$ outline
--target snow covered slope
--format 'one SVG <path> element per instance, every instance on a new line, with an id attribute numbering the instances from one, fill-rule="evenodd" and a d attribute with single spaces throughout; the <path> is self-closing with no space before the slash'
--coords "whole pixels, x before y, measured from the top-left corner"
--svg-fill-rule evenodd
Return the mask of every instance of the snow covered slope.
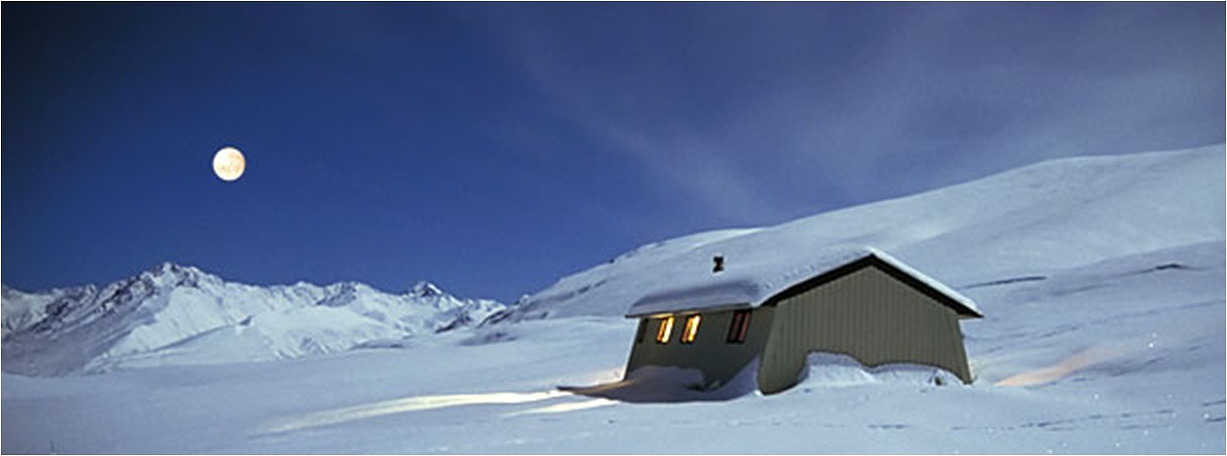
<path id="1" fill-rule="evenodd" d="M 364 344 L 395 344 L 408 337 L 474 325 L 504 306 L 490 300 L 461 300 L 424 281 L 402 295 L 387 294 L 360 283 L 346 282 L 323 287 L 305 283 L 288 286 L 261 287 L 223 281 L 196 268 L 167 263 L 99 289 L 93 285 L 38 293 L 25 293 L 5 287 L 3 291 L 3 370 L 28 375 L 55 375 L 77 372 L 98 372 L 119 368 L 156 365 L 262 361 L 345 350 Z"/>
<path id="2" fill-rule="evenodd" d="M 648 245 L 597 266 L 562 279 L 523 301 L 523 305 L 503 316 L 512 320 L 583 315 L 619 316 L 647 294 L 710 271 L 712 256 L 723 255 L 730 274 L 745 265 L 780 264 L 806 264 L 815 253 L 839 244 L 866 245 L 883 249 L 911 266 L 958 290 L 975 283 L 1033 275 L 1042 270 L 1080 266 L 1116 257 L 1224 239 L 1224 145 L 1215 145 L 1192 150 L 1060 159 L 1021 168 L 963 184 L 906 197 L 825 213 L 771 227 L 696 234 Z"/>

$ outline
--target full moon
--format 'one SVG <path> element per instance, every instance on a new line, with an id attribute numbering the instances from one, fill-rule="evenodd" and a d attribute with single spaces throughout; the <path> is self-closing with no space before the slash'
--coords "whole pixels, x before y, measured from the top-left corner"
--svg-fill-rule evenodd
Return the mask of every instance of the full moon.
<path id="1" fill-rule="evenodd" d="M 237 149 L 233 147 L 224 147 L 217 151 L 213 159 L 212 165 L 215 173 L 219 178 L 225 181 L 235 181 L 242 175 L 245 169 L 245 159 L 242 153 Z"/>

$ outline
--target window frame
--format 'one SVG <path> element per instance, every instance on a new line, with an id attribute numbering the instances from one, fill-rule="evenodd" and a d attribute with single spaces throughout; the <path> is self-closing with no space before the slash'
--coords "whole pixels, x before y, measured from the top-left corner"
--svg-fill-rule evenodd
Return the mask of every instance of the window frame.
<path id="1" fill-rule="evenodd" d="M 752 313 L 752 309 L 735 310 L 732 316 L 728 333 L 726 337 L 726 343 L 737 344 L 744 344 L 748 334 L 748 330 Z"/>
<path id="2" fill-rule="evenodd" d="M 635 338 L 635 343 L 639 344 L 643 343 L 646 335 L 648 324 L 650 320 L 649 318 L 641 318 L 638 326 Z"/>

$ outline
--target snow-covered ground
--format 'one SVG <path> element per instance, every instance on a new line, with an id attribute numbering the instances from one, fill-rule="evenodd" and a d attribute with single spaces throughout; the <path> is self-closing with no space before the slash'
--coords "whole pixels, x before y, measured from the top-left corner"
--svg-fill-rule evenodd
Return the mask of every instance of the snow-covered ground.
<path id="1" fill-rule="evenodd" d="M 566 278 L 531 297 L 497 323 L 410 338 L 387 348 L 365 348 L 278 361 L 197 365 L 174 361 L 120 366 L 112 373 L 39 378 L 5 373 L 2 379 L 2 450 L 6 453 L 209 453 L 1077 453 L 1225 453 L 1225 340 L 1224 146 L 1220 145 L 1188 151 L 1058 160 L 919 195 L 832 212 L 773 227 L 703 233 L 650 245 Z M 713 252 L 723 253 L 732 269 L 743 260 L 803 255 L 806 249 L 839 243 L 866 243 L 883 249 L 975 300 L 986 318 L 962 323 L 975 383 L 935 385 L 908 365 L 868 371 L 829 356 L 814 356 L 808 379 L 778 396 L 752 394 L 725 401 L 626 403 L 559 392 L 559 385 L 589 385 L 620 380 L 636 324 L 620 316 L 631 303 L 694 265 L 706 266 Z"/>

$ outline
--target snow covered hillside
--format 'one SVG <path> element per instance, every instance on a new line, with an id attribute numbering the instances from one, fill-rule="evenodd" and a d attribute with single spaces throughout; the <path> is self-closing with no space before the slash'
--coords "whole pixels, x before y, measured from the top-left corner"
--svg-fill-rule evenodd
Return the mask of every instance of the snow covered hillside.
<path id="1" fill-rule="evenodd" d="M 263 287 L 227 282 L 193 267 L 167 263 L 99 289 L 94 285 L 32 294 L 3 288 L 3 371 L 31 375 L 56 375 L 78 372 L 99 372 L 140 366 L 263 361 L 346 350 L 363 345 L 395 345 L 410 337 L 475 325 L 504 306 L 489 300 L 460 300 L 423 281 L 402 295 L 387 294 L 360 283 L 346 282 L 323 287 L 301 282 L 295 285 Z"/>
<path id="2" fill-rule="evenodd" d="M 841 244 L 867 245 L 880 248 L 938 280 L 960 289 L 972 284 L 1030 276 L 1041 270 L 1071 267 L 1143 252 L 1224 239 L 1224 148 L 1220 145 L 1184 151 L 1072 158 L 1049 161 L 962 184 L 907 197 L 830 212 L 767 228 L 717 231 L 681 237 L 644 246 L 588 270 L 563 278 L 551 287 L 532 295 L 508 316 L 512 319 L 590 315 L 621 316 L 636 299 L 709 268 L 713 255 L 723 255 L 730 273 L 740 266 L 773 263 L 805 263 L 807 255 Z"/>
<path id="3" fill-rule="evenodd" d="M 277 332 L 303 327 L 291 315 L 322 313 L 311 335 L 332 327 L 363 328 L 331 313 L 343 309 L 353 315 L 385 310 L 380 303 L 319 305 L 327 294 L 291 307 L 291 287 L 266 289 L 241 307 L 286 309 L 256 314 L 245 327 L 247 311 L 225 316 L 234 322 L 166 346 L 153 336 L 214 318 L 216 301 L 176 299 L 203 293 L 172 278 L 128 292 L 143 297 L 147 289 L 174 290 L 142 301 L 139 312 L 97 290 L 60 290 L 33 296 L 5 289 L 2 452 L 7 453 L 1158 453 L 1227 453 L 1227 330 L 1225 213 L 1226 149 L 1218 145 L 1193 150 L 1055 160 L 919 195 L 839 210 L 772 227 L 705 232 L 645 246 L 564 279 L 480 324 L 399 343 L 369 343 L 372 349 L 337 351 L 285 362 L 188 364 L 157 357 L 197 356 L 217 361 L 223 352 L 253 353 L 210 338 L 243 344 L 245 331 Z M 723 401 L 632 403 L 572 394 L 556 389 L 621 380 L 636 325 L 621 316 L 636 299 L 695 271 L 710 270 L 711 255 L 723 254 L 729 271 L 761 264 L 805 264 L 807 252 L 837 244 L 867 244 L 882 249 L 973 299 L 986 318 L 961 322 L 974 383 L 933 382 L 930 369 L 891 365 L 870 369 L 829 353 L 811 356 L 810 375 L 798 386 L 776 395 L 747 394 Z M 9 356 L 35 364 L 82 358 L 82 354 L 51 350 L 33 355 L 40 340 L 30 339 L 10 356 L 12 334 L 33 333 L 64 312 L 55 303 L 85 297 L 98 304 L 57 317 L 63 335 L 110 341 L 90 326 L 95 319 L 116 318 L 135 334 L 140 322 L 153 322 L 150 334 L 117 336 L 107 347 L 163 347 L 143 355 L 93 356 L 95 366 L 147 366 L 87 376 L 34 377 L 12 373 Z M 450 325 L 450 318 L 429 320 L 423 333 Z M 392 313 L 369 321 L 402 321 Z M 280 346 L 299 346 L 289 337 Z"/>

